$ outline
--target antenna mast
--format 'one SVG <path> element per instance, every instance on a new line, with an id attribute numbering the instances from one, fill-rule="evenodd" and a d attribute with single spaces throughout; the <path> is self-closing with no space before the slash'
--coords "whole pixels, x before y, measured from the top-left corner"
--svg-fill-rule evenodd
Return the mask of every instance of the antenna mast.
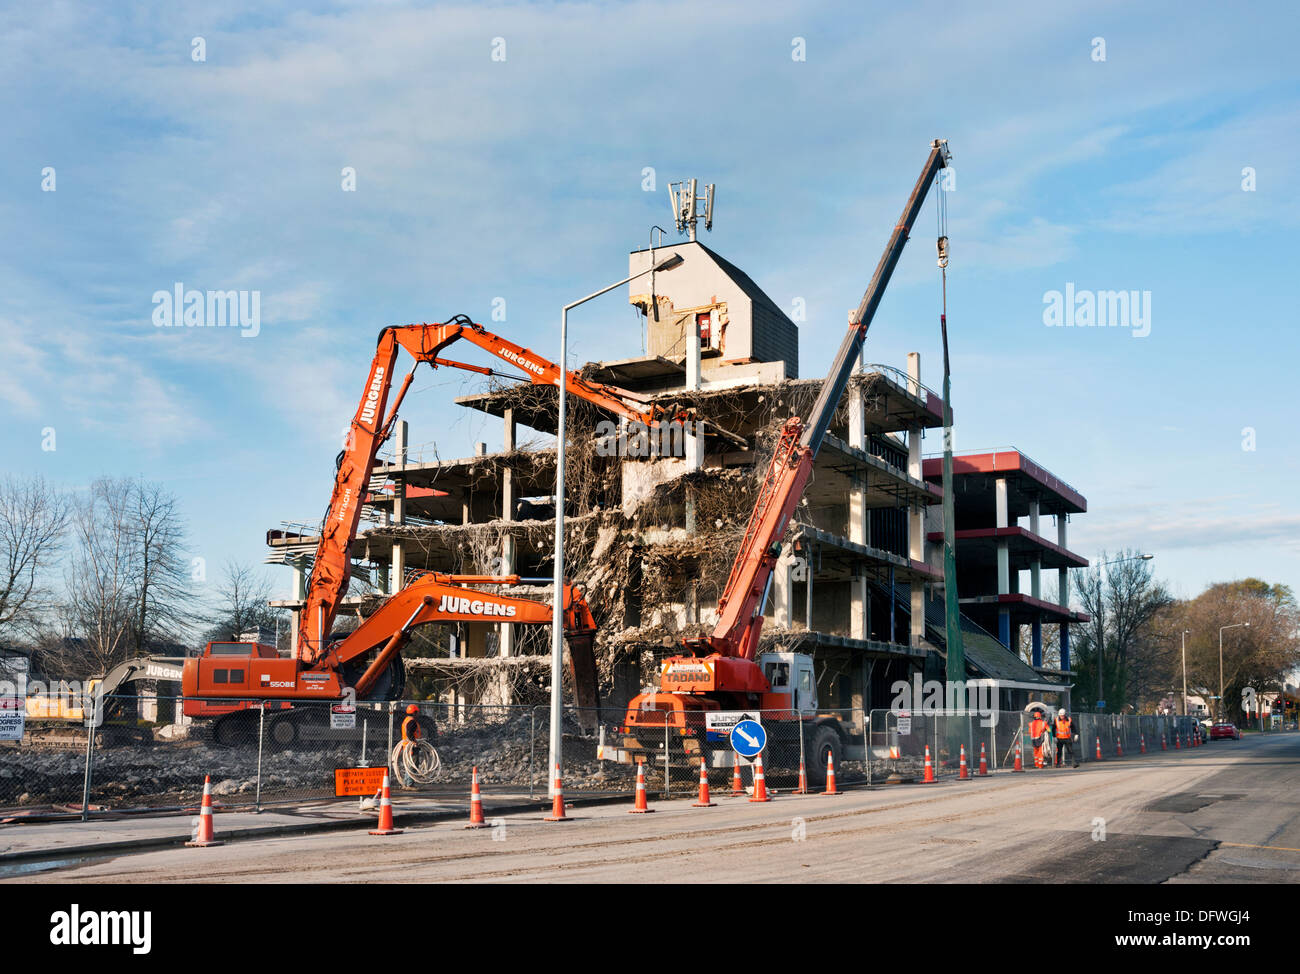
<path id="1" fill-rule="evenodd" d="M 669 184 L 669 190 L 676 228 L 679 233 L 686 233 L 691 242 L 696 241 L 696 228 L 699 217 L 704 216 L 706 230 L 711 232 L 715 189 L 715 184 L 707 184 L 704 188 L 703 199 L 699 196 L 697 179 L 692 179 Z"/>

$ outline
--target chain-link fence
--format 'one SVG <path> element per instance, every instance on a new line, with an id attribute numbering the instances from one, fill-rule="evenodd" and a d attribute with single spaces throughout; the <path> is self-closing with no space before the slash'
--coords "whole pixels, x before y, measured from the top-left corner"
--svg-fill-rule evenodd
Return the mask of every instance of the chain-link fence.
<path id="1" fill-rule="evenodd" d="M 0 816 L 49 810 L 187 808 L 198 804 L 205 774 L 211 777 L 216 801 L 227 806 L 254 806 L 334 798 L 336 769 L 389 767 L 398 793 L 464 799 L 475 766 L 484 792 L 544 797 L 549 789 L 549 708 L 542 706 L 483 706 L 432 702 L 359 703 L 350 711 L 333 704 L 116 697 L 108 701 L 105 720 L 91 737 L 78 715 L 29 717 L 23 741 L 0 744 Z M 912 713 L 889 710 L 757 711 L 708 715 L 690 711 L 644 711 L 617 715 L 566 707 L 562 720 L 563 780 L 566 793 L 590 796 L 633 793 L 637 764 L 643 762 L 649 794 L 662 798 L 695 795 L 703 763 L 712 794 L 751 793 L 758 759 L 742 756 L 754 748 L 731 734 L 742 715 L 762 725 L 761 757 L 768 789 L 778 793 L 826 788 L 828 761 L 833 761 L 838 786 L 922 779 L 927 749 L 935 777 L 957 776 L 963 752 L 971 775 L 977 774 L 982 758 L 990 772 L 1013 767 L 1018 746 L 1024 768 L 1033 770 L 1036 757 L 1028 713 L 956 711 Z M 1203 730 L 1195 718 L 1077 714 L 1068 762 L 1107 759 L 1191 745 L 1192 734 Z M 1051 740 L 1041 757 L 1054 761 L 1056 744 Z"/>

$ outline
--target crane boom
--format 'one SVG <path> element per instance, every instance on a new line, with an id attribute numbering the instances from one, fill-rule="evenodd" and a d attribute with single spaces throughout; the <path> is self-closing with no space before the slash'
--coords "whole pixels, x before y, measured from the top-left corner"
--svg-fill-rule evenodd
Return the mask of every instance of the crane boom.
<path id="1" fill-rule="evenodd" d="M 785 423 L 719 605 L 719 619 L 711 634 L 685 642 L 695 656 L 714 654 L 746 660 L 756 658 L 763 620 L 762 611 L 785 531 L 810 477 L 814 460 L 851 374 L 868 329 L 933 180 L 950 161 L 946 140 L 935 140 L 929 156 L 849 326 L 841 346 L 806 421 L 793 417 Z"/>

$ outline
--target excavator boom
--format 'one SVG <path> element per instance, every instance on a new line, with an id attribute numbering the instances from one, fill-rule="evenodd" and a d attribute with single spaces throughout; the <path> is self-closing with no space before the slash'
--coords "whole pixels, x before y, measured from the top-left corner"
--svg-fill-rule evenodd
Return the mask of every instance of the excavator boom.
<path id="1" fill-rule="evenodd" d="M 343 449 L 337 457 L 334 488 L 317 545 L 294 652 L 295 657 L 306 666 L 316 666 L 329 654 L 330 632 L 350 580 L 351 553 L 377 452 L 389 435 L 398 410 L 412 380 L 415 365 L 461 367 L 484 374 L 498 374 L 494 370 L 442 358 L 442 352 L 456 341 L 467 341 L 522 369 L 530 382 L 540 385 L 560 385 L 561 369 L 535 353 L 493 333 L 462 315 L 444 323 L 424 323 L 384 328 L 379 334 L 376 351 Z M 662 410 L 643 397 L 617 387 L 587 381 L 572 370 L 564 377 L 566 391 L 622 418 L 651 425 L 662 417 Z M 392 403 L 388 405 L 398 348 L 404 348 L 415 360 Z"/>

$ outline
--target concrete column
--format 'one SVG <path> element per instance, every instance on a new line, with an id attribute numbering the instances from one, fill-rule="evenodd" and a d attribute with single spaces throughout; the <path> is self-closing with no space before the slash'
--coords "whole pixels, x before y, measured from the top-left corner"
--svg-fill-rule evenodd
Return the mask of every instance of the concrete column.
<path id="1" fill-rule="evenodd" d="M 773 572 L 772 596 L 775 626 L 786 629 L 793 629 L 793 567 L 794 555 L 788 542 L 783 547 Z"/>
<path id="2" fill-rule="evenodd" d="M 1031 562 L 1031 596 L 1036 599 L 1041 599 L 1041 553 L 1035 553 Z M 1039 528 L 1040 515 L 1038 499 L 1030 501 L 1030 531 L 1036 538 L 1041 536 Z"/>
<path id="3" fill-rule="evenodd" d="M 407 456 L 408 434 L 408 423 L 399 419 L 394 426 L 395 461 L 393 519 L 395 525 L 405 524 L 405 471 Z M 390 591 L 395 593 L 404 587 L 405 571 L 404 547 L 401 541 L 393 541 L 388 583 Z"/>
<path id="4" fill-rule="evenodd" d="M 868 603 L 869 597 L 868 579 L 863 575 L 853 575 L 850 579 L 850 637 L 857 639 L 869 639 Z M 847 535 L 851 541 L 864 545 L 869 545 L 869 512 L 866 506 L 866 481 L 849 488 L 849 522 Z M 860 387 L 854 386 L 849 393 L 848 441 L 850 446 L 866 451 L 867 443 L 865 420 L 865 406 Z M 860 351 L 856 371 L 861 372 L 863 367 L 862 356 Z M 860 476 L 867 477 L 865 470 Z"/>
<path id="5" fill-rule="evenodd" d="M 1069 641 L 1069 624 L 1064 622 L 1059 624 L 1059 632 L 1061 663 L 1061 670 L 1070 670 Z M 1069 582 L 1068 569 L 1063 567 L 1058 570 L 1058 601 L 1062 608 L 1068 609 L 1069 603 Z M 1068 515 L 1064 512 L 1057 514 L 1057 542 L 1060 547 L 1067 548 L 1067 525 Z"/>
<path id="6" fill-rule="evenodd" d="M 698 324 L 693 314 L 686 326 L 686 390 L 699 390 L 701 386 L 701 345 Z"/>
<path id="7" fill-rule="evenodd" d="M 998 595 L 1009 594 L 1011 590 L 1009 551 L 1009 542 L 1005 539 L 998 539 L 997 544 L 997 577 Z M 1009 527 L 1009 513 L 1008 484 L 1006 478 L 998 478 L 995 482 L 995 511 L 997 528 Z M 998 614 L 998 637 L 1005 647 L 1011 648 L 1011 629 L 1009 609 L 1000 608 Z"/>
<path id="8" fill-rule="evenodd" d="M 910 585 L 911 624 L 910 628 L 911 644 L 916 645 L 923 641 L 925 636 L 925 583 L 918 581 Z M 914 505 L 909 511 L 908 517 L 909 537 L 909 557 L 914 561 L 925 563 L 924 507 Z M 918 425 L 908 428 L 908 474 L 918 480 L 923 479 L 922 458 L 922 428 Z M 909 391 L 920 396 L 920 354 L 914 352 L 908 354 Z"/>
<path id="9" fill-rule="evenodd" d="M 512 522 L 517 500 L 513 474 L 513 470 L 507 466 L 503 471 L 502 484 L 502 521 Z M 502 535 L 501 562 L 499 574 L 508 575 L 515 573 L 517 563 L 516 540 L 513 535 L 507 533 Z M 513 656 L 515 630 L 512 623 L 498 623 L 499 656 L 503 658 Z M 507 408 L 503 416 L 505 425 L 503 451 L 509 453 L 516 448 L 517 425 L 513 408 Z M 513 703 L 511 690 L 507 672 L 503 669 L 499 676 L 499 688 L 498 695 L 501 703 L 507 705 Z"/>
<path id="10" fill-rule="evenodd" d="M 1031 639 L 1032 665 L 1035 667 L 1042 667 L 1042 625 L 1041 620 L 1035 619 L 1031 625 Z"/>
<path id="11" fill-rule="evenodd" d="M 307 577 L 304 558 L 298 556 L 290 556 L 288 562 L 292 572 L 290 599 L 300 602 L 305 600 Z M 294 648 L 295 656 L 297 646 L 301 609 L 295 609 L 291 611 L 290 630 L 290 646 Z"/>

